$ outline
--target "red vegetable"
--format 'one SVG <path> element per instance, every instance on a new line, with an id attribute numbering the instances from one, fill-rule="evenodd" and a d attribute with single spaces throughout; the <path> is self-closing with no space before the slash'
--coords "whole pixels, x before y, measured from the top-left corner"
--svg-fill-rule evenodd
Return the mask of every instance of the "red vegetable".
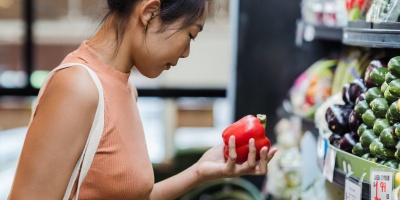
<path id="1" fill-rule="evenodd" d="M 223 131 L 222 135 L 225 145 L 224 152 L 225 158 L 229 158 L 229 146 L 228 148 L 229 139 L 232 135 L 235 136 L 235 140 L 236 150 L 237 156 L 236 163 L 240 164 L 247 161 L 249 150 L 249 140 L 254 137 L 255 144 L 257 151 L 256 159 L 259 160 L 260 158 L 260 152 L 261 148 L 265 146 L 270 148 L 270 141 L 265 135 L 265 129 L 267 118 L 266 120 L 266 115 L 262 115 L 258 114 L 257 117 L 252 115 L 248 115 L 242 118 L 229 126 Z"/>

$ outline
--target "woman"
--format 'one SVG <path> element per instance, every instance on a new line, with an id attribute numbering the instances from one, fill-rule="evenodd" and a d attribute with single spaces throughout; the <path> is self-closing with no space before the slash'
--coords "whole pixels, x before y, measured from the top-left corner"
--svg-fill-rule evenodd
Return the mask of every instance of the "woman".
<path id="1" fill-rule="evenodd" d="M 78 49 L 68 55 L 62 63 L 82 63 L 94 71 L 99 78 L 104 91 L 104 128 L 100 142 L 89 170 L 77 193 L 77 181 L 73 179 L 74 185 L 71 193 L 65 192 L 75 166 L 85 146 L 94 118 L 100 95 L 92 78 L 84 67 L 75 66 L 56 71 L 39 95 L 40 100 L 31 120 L 9 198 L 14 199 L 62 199 L 65 193 L 70 198 L 77 197 L 83 199 L 174 199 L 193 188 L 210 180 L 245 175 L 265 175 L 267 171 L 267 164 L 277 150 L 262 148 L 260 160 L 256 161 L 256 152 L 253 138 L 249 142 L 249 159 L 241 165 L 235 164 L 236 154 L 234 136 L 229 141 L 229 159 L 225 159 L 223 153 L 223 144 L 211 148 L 193 165 L 179 174 L 155 184 L 152 166 L 150 162 L 136 102 L 136 89 L 128 85 L 128 78 L 133 67 L 146 77 L 154 78 L 178 63 L 179 58 L 188 57 L 190 49 L 190 41 L 195 39 L 204 26 L 209 4 L 208 0 L 108 0 L 109 12 L 106 16 L 101 27 L 91 39 L 83 42 Z"/>

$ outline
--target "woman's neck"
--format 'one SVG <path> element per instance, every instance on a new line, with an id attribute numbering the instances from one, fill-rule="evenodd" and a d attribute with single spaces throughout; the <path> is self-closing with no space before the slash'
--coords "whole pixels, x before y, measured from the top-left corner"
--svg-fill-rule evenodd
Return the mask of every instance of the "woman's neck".
<path id="1" fill-rule="evenodd" d="M 86 44 L 91 47 L 99 58 L 106 64 L 112 68 L 119 71 L 126 73 L 130 72 L 134 65 L 129 54 L 129 50 L 127 45 L 124 45 L 124 42 L 117 44 L 115 32 L 111 24 L 111 20 L 106 20 L 105 22 L 92 38 Z"/>

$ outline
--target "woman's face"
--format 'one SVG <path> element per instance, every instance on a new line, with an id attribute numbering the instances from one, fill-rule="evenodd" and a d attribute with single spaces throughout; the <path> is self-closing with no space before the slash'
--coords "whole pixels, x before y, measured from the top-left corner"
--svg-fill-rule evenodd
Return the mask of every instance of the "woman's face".
<path id="1" fill-rule="evenodd" d="M 188 57 L 190 52 L 190 44 L 198 35 L 202 31 L 205 21 L 205 13 L 200 19 L 190 26 L 179 30 L 182 21 L 179 20 L 167 27 L 165 31 L 159 32 L 161 25 L 160 17 L 155 17 L 150 23 L 145 34 L 145 38 L 139 49 L 139 52 L 132 52 L 133 56 L 133 61 L 138 71 L 143 75 L 150 78 L 158 77 L 164 70 L 168 70 L 177 64 L 179 59 Z"/>

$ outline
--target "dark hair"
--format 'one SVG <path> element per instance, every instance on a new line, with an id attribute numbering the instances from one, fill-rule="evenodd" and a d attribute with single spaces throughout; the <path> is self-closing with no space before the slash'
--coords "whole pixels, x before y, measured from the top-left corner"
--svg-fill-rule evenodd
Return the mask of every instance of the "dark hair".
<path id="1" fill-rule="evenodd" d="M 160 0 L 161 3 L 160 8 L 160 13 L 156 16 L 160 17 L 162 23 L 162 27 L 159 31 L 161 32 L 167 29 L 167 27 L 177 20 L 183 17 L 183 21 L 180 26 L 179 29 L 185 28 L 191 25 L 199 19 L 203 14 L 205 10 L 206 1 L 210 0 Z M 113 20 L 112 24 L 116 32 L 116 36 L 117 46 L 119 46 L 122 41 L 125 31 L 127 23 L 128 23 L 134 7 L 140 0 L 107 0 L 109 11 L 104 18 L 103 22 L 113 15 Z"/>

